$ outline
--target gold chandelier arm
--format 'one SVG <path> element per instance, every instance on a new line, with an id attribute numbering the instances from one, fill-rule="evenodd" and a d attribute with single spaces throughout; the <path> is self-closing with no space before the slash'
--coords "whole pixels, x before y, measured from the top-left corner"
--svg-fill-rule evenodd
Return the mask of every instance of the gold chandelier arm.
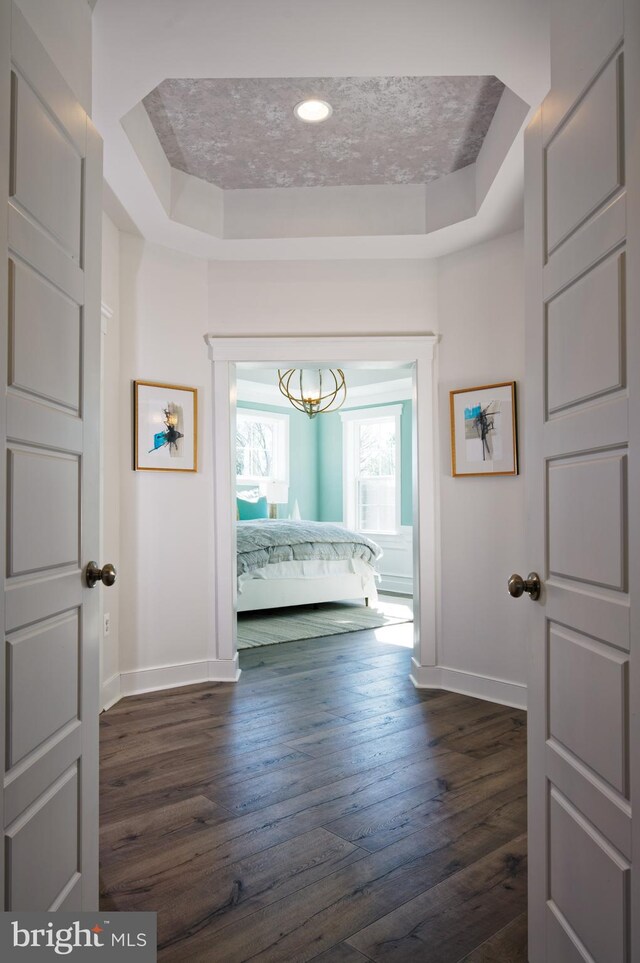
<path id="1" fill-rule="evenodd" d="M 328 391 L 323 392 L 322 369 L 318 369 L 318 385 L 319 393 L 318 397 L 305 398 L 303 383 L 303 369 L 292 368 L 285 371 L 278 369 L 278 386 L 280 391 L 295 409 L 304 412 L 311 418 L 320 413 L 337 410 L 345 403 L 347 391 L 345 376 L 341 369 L 328 369 L 333 381 L 333 387 Z M 292 393 L 291 382 L 297 370 L 299 373 L 299 397 Z M 341 393 L 343 397 L 335 404 Z"/>

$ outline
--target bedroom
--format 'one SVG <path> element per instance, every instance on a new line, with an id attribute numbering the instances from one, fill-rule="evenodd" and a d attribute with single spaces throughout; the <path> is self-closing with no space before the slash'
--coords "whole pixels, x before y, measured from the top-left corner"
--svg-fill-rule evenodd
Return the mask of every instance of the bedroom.
<path id="1" fill-rule="evenodd" d="M 636 625 L 640 465 L 635 444 L 639 416 L 640 192 L 640 11 L 636 0 L 429 0 L 351 0 L 323 6 L 302 0 L 0 0 L 0 170 L 11 192 L 0 221 L 10 266 L 0 277 L 0 312 L 11 360 L 0 402 L 9 470 L 0 474 L 8 533 L 5 553 L 6 677 L 5 879 L 8 908 L 156 912 L 160 959 L 342 963 L 466 963 L 632 959 L 640 924 L 631 802 L 639 794 Z M 262 489 L 280 520 L 380 528 L 382 588 L 412 602 L 413 621 L 238 650 L 237 494 L 256 506 Z M 464 477 L 454 471 L 452 393 L 515 383 L 518 472 Z M 344 369 L 350 398 L 338 411 L 306 422 L 304 439 L 289 420 L 289 465 L 264 481 L 254 427 L 288 410 L 267 399 L 279 367 Z M 188 388 L 198 409 L 175 457 L 193 451 L 193 471 L 138 471 L 136 381 Z M 394 498 L 390 498 L 387 422 L 376 413 L 376 522 L 367 522 L 343 466 L 363 456 L 348 440 L 359 413 L 395 408 Z M 409 396 L 384 397 L 396 376 L 357 383 L 385 367 L 416 366 Z M 162 398 L 145 451 L 148 456 L 180 419 Z M 318 96 L 330 110 L 307 128 L 298 108 Z M 350 607 L 366 613 L 367 576 L 361 577 Z M 274 600 L 283 588 L 257 577 L 247 580 Z M 403 465 L 411 448 L 412 491 Z"/>
<path id="2" fill-rule="evenodd" d="M 328 370 L 303 370 L 305 398 L 312 387 L 319 391 L 318 377 L 325 378 L 325 410 L 310 417 L 279 390 L 279 375 L 288 369 L 258 369 L 238 364 L 236 371 L 236 460 L 238 533 L 244 552 L 251 551 L 256 536 L 264 541 L 259 519 L 322 522 L 319 528 L 304 526 L 305 538 L 327 539 L 326 523 L 336 523 L 354 531 L 353 542 L 306 551 L 303 543 L 289 549 L 285 563 L 280 548 L 278 565 L 257 566 L 277 550 L 266 546 L 264 555 L 239 571 L 237 600 L 239 649 L 260 645 L 262 639 L 297 639 L 373 627 L 412 618 L 412 495 L 412 372 L 408 369 L 369 370 L 352 367 L 335 369 L 340 389 Z M 299 407 L 299 371 L 289 368 L 288 389 Z M 278 544 L 284 546 L 292 530 L 287 525 Z M 318 560 L 295 563 L 317 554 Z"/>

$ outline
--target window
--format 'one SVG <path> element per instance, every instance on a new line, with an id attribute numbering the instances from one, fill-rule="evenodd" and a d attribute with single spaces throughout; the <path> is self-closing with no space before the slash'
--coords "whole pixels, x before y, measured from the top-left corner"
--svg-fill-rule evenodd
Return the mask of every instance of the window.
<path id="1" fill-rule="evenodd" d="M 402 411 L 401 404 L 379 408 L 342 412 L 344 439 L 344 516 L 346 525 L 359 531 L 373 533 L 395 533 L 400 525 L 400 419 Z"/>
<path id="2" fill-rule="evenodd" d="M 288 415 L 238 408 L 236 416 L 236 470 L 237 482 L 243 484 L 263 484 L 270 481 L 288 482 L 289 474 L 289 448 L 288 437 L 289 420 Z"/>

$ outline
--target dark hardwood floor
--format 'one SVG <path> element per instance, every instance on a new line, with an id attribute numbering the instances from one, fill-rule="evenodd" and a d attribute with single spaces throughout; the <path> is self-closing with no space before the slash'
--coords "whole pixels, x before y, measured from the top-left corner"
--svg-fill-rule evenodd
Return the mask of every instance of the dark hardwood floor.
<path id="1" fill-rule="evenodd" d="M 459 963 L 526 963 L 526 816 L 525 713 L 452 693 L 416 691 L 408 679 L 411 650 L 392 644 L 410 631 L 402 626 L 242 651 L 239 684 L 205 684 L 124 699 L 101 716 L 101 904 L 104 909 L 158 911 L 159 960 L 220 963 L 317 961 L 321 963 Z"/>

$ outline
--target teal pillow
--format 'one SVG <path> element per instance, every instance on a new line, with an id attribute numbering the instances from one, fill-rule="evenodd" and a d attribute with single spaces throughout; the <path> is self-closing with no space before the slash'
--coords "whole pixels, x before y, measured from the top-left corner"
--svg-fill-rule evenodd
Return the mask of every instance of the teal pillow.
<path id="1" fill-rule="evenodd" d="M 266 496 L 262 496 L 257 499 L 248 499 L 237 496 L 237 505 L 238 519 L 242 521 L 268 518 L 268 506 Z"/>

